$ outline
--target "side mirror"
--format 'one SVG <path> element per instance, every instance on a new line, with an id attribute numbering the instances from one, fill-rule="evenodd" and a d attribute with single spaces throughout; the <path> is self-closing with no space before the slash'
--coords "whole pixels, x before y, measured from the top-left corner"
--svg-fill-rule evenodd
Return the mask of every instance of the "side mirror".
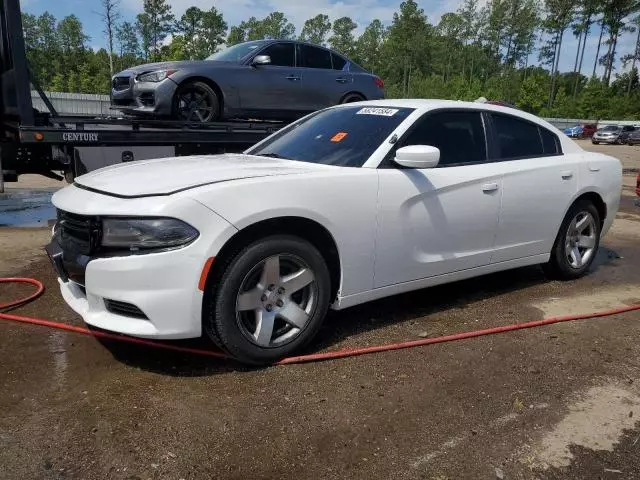
<path id="1" fill-rule="evenodd" d="M 395 162 L 403 167 L 421 169 L 433 168 L 437 166 L 440 158 L 440 150 L 436 147 L 425 145 L 412 145 L 398 149 L 396 152 Z"/>
<path id="2" fill-rule="evenodd" d="M 252 60 L 252 65 L 257 66 L 264 65 L 268 65 L 271 63 L 271 59 L 269 55 L 258 55 Z"/>

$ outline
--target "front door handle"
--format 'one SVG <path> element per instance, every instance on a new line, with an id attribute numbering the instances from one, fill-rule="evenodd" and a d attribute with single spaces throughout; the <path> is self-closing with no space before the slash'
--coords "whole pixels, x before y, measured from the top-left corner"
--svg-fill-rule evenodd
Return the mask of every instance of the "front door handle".
<path id="1" fill-rule="evenodd" d="M 497 190 L 498 188 L 498 184 L 496 183 L 490 183 L 482 185 L 482 191 L 486 193 L 492 192 Z"/>
<path id="2" fill-rule="evenodd" d="M 596 172 L 600 171 L 600 167 L 594 166 L 590 166 L 589 169 L 592 172 Z"/>
<path id="3" fill-rule="evenodd" d="M 285 78 L 292 81 L 296 81 L 300 80 L 300 77 L 295 75 L 290 75 Z"/>
<path id="4" fill-rule="evenodd" d="M 563 179 L 567 180 L 572 178 L 573 176 L 573 172 L 571 171 L 564 171 L 562 172 L 561 173 L 562 179 Z"/>

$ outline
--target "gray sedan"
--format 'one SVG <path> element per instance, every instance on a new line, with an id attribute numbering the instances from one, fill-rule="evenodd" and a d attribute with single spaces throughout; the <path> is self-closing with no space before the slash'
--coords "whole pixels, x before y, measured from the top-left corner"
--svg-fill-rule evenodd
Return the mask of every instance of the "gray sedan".
<path id="1" fill-rule="evenodd" d="M 339 54 L 323 47 L 295 41 L 261 40 L 237 44 L 200 61 L 182 61 L 148 64 L 132 68 L 116 74 L 112 80 L 111 102 L 113 107 L 131 115 L 141 116 L 168 117 L 191 122 L 207 122 L 232 118 L 250 118 L 291 120 L 313 111 L 337 104 L 384 98 L 383 83 L 381 79 Z"/>

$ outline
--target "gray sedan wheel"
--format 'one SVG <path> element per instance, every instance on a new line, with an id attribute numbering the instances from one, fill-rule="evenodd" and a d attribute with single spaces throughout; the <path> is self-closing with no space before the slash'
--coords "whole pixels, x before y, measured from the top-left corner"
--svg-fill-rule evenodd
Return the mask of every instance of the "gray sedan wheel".
<path id="1" fill-rule="evenodd" d="M 176 119 L 190 122 L 205 123 L 215 121 L 220 118 L 220 102 L 216 93 L 210 86 L 203 82 L 189 82 L 180 86 L 174 97 L 173 113 Z"/>
<path id="2" fill-rule="evenodd" d="M 355 93 L 352 93 L 348 94 L 343 98 L 341 102 L 342 104 L 358 102 L 364 101 L 365 99 L 362 95 Z"/>

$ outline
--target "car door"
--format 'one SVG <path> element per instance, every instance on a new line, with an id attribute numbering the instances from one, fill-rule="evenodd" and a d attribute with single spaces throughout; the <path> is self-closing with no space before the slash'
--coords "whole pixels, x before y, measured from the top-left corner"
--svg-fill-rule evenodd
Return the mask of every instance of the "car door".
<path id="1" fill-rule="evenodd" d="M 495 171 L 495 165 L 487 162 L 487 147 L 483 115 L 480 111 L 447 109 L 428 113 L 416 122 L 414 126 L 399 142 L 379 170 L 378 235 L 376 240 L 375 287 L 381 287 L 486 265 L 490 263 L 499 216 L 502 179 Z M 440 163 L 435 169 L 403 169 L 392 162 L 395 149 L 405 146 L 418 144 L 435 146 L 440 149 Z"/>
<path id="2" fill-rule="evenodd" d="M 302 74 L 301 87 L 305 101 L 306 108 L 310 111 L 324 108 L 338 104 L 343 96 L 349 91 L 349 87 L 353 81 L 353 77 L 349 72 L 343 71 L 346 62 L 337 55 L 333 55 L 329 50 L 302 43 L 298 45 L 298 63 L 301 67 Z M 335 57 L 336 70 L 333 67 L 332 56 Z"/>
<path id="3" fill-rule="evenodd" d="M 302 101 L 301 82 L 301 72 L 295 65 L 295 42 L 276 42 L 257 52 L 257 55 L 266 55 L 270 57 L 270 65 L 255 65 L 246 69 L 244 77 L 237 86 L 243 110 L 257 112 L 291 110 L 298 110 L 297 106 Z"/>
<path id="4" fill-rule="evenodd" d="M 581 153 L 562 155 L 560 140 L 555 133 L 535 123 L 511 115 L 492 113 L 490 117 L 495 148 L 492 160 L 503 176 L 502 203 L 501 216 L 496 238 L 495 251 L 491 263 L 496 263 L 550 253 L 564 215 L 577 191 Z"/>

